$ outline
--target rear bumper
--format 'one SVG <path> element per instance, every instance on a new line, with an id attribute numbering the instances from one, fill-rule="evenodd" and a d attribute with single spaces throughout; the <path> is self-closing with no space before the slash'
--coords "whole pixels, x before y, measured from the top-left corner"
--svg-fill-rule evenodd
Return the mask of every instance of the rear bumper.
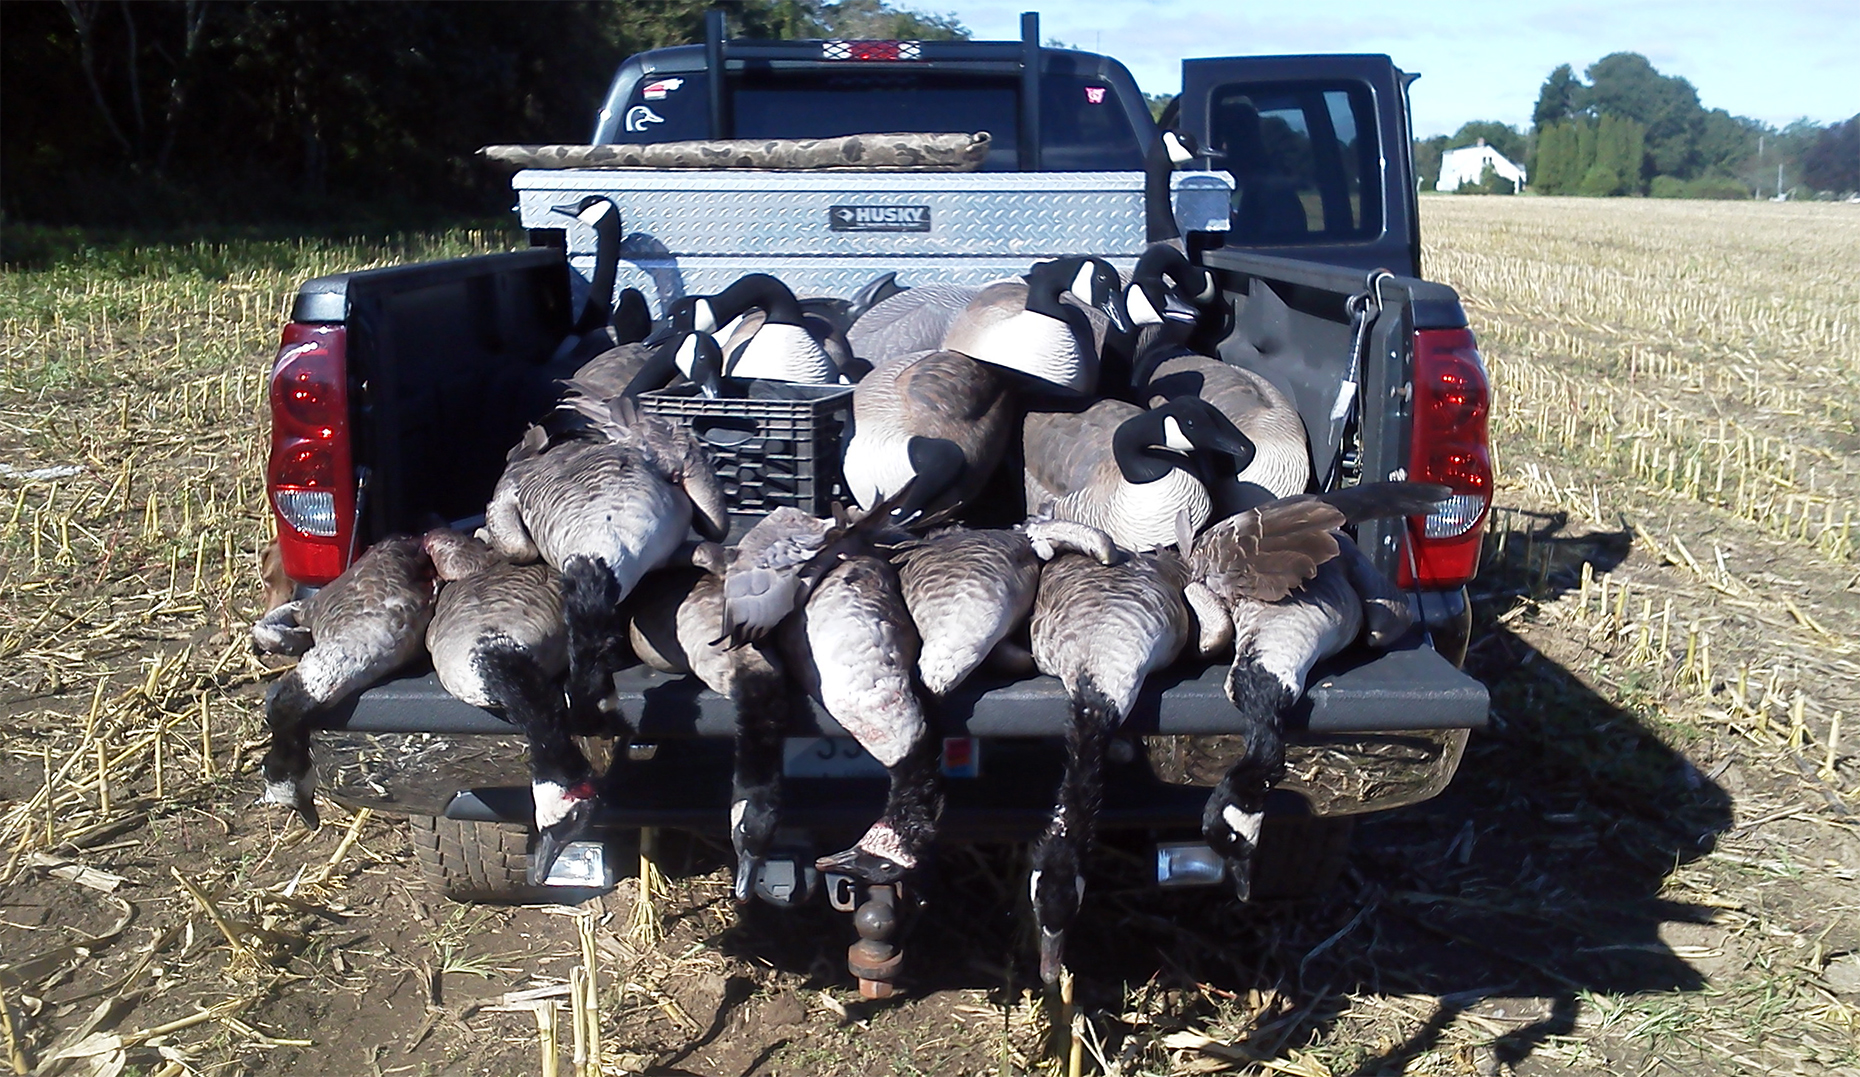
<path id="1" fill-rule="evenodd" d="M 1306 694 L 1287 717 L 1288 730 L 1316 734 L 1483 728 L 1490 698 L 1484 685 L 1464 673 L 1416 635 L 1400 648 L 1381 653 L 1347 652 L 1313 671 Z M 383 733 L 508 734 L 512 727 L 493 714 L 452 698 L 429 671 L 377 685 L 320 718 L 323 729 Z M 938 717 L 943 736 L 1056 737 L 1064 735 L 1070 714 L 1063 689 L 1055 678 L 1042 676 L 1023 680 L 970 682 L 945 701 Z M 615 675 L 622 713 L 637 724 L 636 741 L 649 742 L 689 738 L 731 738 L 735 731 L 733 706 L 689 676 L 667 675 L 637 665 Z M 1241 731 L 1239 717 L 1223 692 L 1226 666 L 1183 663 L 1150 678 L 1122 732 L 1129 734 L 1229 734 Z M 808 700 L 796 716 L 793 735 L 848 735 L 817 705 Z"/>
<path id="2" fill-rule="evenodd" d="M 1457 659 L 1464 649 L 1464 600 L 1424 607 L 1431 629 L 1386 652 L 1347 652 L 1314 671 L 1305 696 L 1288 718 L 1288 771 L 1268 810 L 1328 816 L 1383 810 L 1426 799 L 1443 789 L 1456 769 L 1469 731 L 1487 724 L 1488 691 L 1435 649 L 1434 639 Z M 329 792 L 342 801 L 393 811 L 526 824 L 532 814 L 520 738 L 508 723 L 445 693 L 429 670 L 377 686 L 323 717 L 316 750 Z M 1151 678 L 1119 737 L 1128 748 L 1109 770 L 1102 826 L 1159 831 L 1197 827 L 1207 793 L 1242 748 L 1237 714 L 1222 692 L 1226 666 L 1186 663 Z M 654 747 L 652 759 L 628 762 L 606 792 L 601 825 L 619 829 L 654 826 L 722 833 L 727 819 L 733 707 L 690 677 L 665 675 L 637 666 L 615 675 L 623 713 L 638 722 L 638 731 L 606 731 Z M 1069 711 L 1062 687 L 1051 677 L 972 684 L 945 701 L 937 720 L 940 735 L 984 738 L 981 778 L 950 780 L 942 833 L 951 840 L 1016 839 L 1035 836 L 1050 814 Z M 855 780 L 789 780 L 784 798 L 783 825 L 821 835 L 861 830 L 883 808 L 884 783 Z M 811 701 L 798 710 L 791 733 L 796 736 L 846 736 L 845 731 Z"/>

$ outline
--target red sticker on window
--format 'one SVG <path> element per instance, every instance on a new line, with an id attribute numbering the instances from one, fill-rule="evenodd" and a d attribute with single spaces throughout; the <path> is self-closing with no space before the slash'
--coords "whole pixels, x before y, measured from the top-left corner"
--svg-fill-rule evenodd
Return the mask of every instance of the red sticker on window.
<path id="1" fill-rule="evenodd" d="M 1089 104 L 1098 105 L 1104 102 L 1106 94 L 1106 88 L 1102 87 L 1085 87 L 1085 93 L 1086 99 Z"/>
<path id="2" fill-rule="evenodd" d="M 650 83 L 643 88 L 642 95 L 645 100 L 662 100 L 671 92 L 678 90 L 684 83 L 684 79 L 674 78 L 669 78 Z"/>

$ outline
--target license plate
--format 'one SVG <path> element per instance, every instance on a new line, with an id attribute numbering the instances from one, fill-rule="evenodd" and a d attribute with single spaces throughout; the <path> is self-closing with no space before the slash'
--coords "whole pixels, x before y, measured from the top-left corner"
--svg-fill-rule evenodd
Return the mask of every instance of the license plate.
<path id="1" fill-rule="evenodd" d="M 887 777 L 886 769 L 851 738 L 833 737 L 814 737 L 810 738 L 787 738 L 784 744 L 783 775 L 790 778 L 883 779 Z"/>
<path id="2" fill-rule="evenodd" d="M 887 777 L 885 769 L 851 738 L 835 737 L 787 738 L 784 744 L 783 776 L 794 778 L 827 778 L 882 779 Z M 980 741 L 974 737 L 944 738 L 941 762 L 942 775 L 949 778 L 977 778 L 980 773 Z"/>

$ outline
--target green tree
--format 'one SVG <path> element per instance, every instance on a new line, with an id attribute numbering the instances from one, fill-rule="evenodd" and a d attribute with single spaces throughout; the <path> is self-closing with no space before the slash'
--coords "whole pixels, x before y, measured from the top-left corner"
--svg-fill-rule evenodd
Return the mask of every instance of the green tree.
<path id="1" fill-rule="evenodd" d="M 1605 113 L 1595 124 L 1595 160 L 1582 179 L 1582 193 L 1589 195 L 1609 195 L 1639 193 L 1644 151 L 1645 128 L 1635 121 Z M 1600 189 L 1603 176 L 1614 176 L 1615 188 L 1606 190 Z"/>
<path id="2" fill-rule="evenodd" d="M 1586 108 L 1596 116 L 1610 114 L 1636 121 L 1646 127 L 1645 143 L 1654 173 L 1690 176 L 1697 173 L 1696 140 L 1703 113 L 1695 88 L 1684 78 L 1661 75 L 1644 56 L 1636 53 L 1616 53 L 1603 57 L 1585 71 L 1590 84 L 1584 94 Z"/>
<path id="3" fill-rule="evenodd" d="M 1580 110 L 1584 88 L 1573 72 L 1570 64 L 1561 64 L 1554 69 L 1543 85 L 1533 112 L 1533 126 L 1540 128 L 1568 120 Z"/>
<path id="4" fill-rule="evenodd" d="M 1569 122 L 1555 122 L 1539 129 L 1535 145 L 1536 149 L 1529 170 L 1529 184 L 1537 192 L 1547 194 L 1565 194 L 1569 185 L 1569 178 L 1576 150 L 1573 131 Z"/>
<path id="5" fill-rule="evenodd" d="M 1415 140 L 1413 144 L 1414 169 L 1418 188 L 1423 191 L 1434 191 L 1439 177 L 1442 158 L 1450 137 L 1445 135 L 1437 135 L 1423 140 Z"/>
<path id="6" fill-rule="evenodd" d="M 1843 122 L 1828 126 L 1803 155 L 1801 169 L 1803 182 L 1819 190 L 1842 192 L 1860 191 L 1860 114 Z"/>

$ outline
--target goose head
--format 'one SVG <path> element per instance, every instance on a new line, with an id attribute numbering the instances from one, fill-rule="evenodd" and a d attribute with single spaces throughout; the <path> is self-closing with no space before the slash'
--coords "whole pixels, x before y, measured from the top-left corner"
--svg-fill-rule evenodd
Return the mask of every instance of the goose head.
<path id="1" fill-rule="evenodd" d="M 489 545 L 470 534 L 448 528 L 437 528 L 426 533 L 421 541 L 426 554 L 432 560 L 438 579 L 448 582 L 464 579 L 484 571 L 502 559 Z"/>
<path id="2" fill-rule="evenodd" d="M 716 295 L 696 297 L 694 314 L 699 328 L 706 332 L 716 332 L 718 328 L 752 309 L 764 310 L 769 323 L 802 326 L 803 309 L 792 291 L 778 279 L 766 273 L 751 273 L 740 278 Z"/>
<path id="3" fill-rule="evenodd" d="M 587 836 L 591 831 L 598 799 L 597 790 L 592 780 L 586 778 L 573 782 L 539 778 L 532 783 L 534 820 L 538 834 L 535 848 L 530 857 L 528 881 L 532 886 L 544 885 L 554 863 L 568 845 Z"/>
<path id="4" fill-rule="evenodd" d="M 721 398 L 724 358 L 721 347 L 710 333 L 691 331 L 665 345 L 672 351 L 674 364 L 687 379 L 698 386 L 703 396 L 710 399 Z"/>
<path id="5" fill-rule="evenodd" d="M 1236 467 L 1242 469 L 1251 463 L 1256 451 L 1254 443 L 1216 407 L 1196 397 L 1181 397 L 1135 416 L 1121 424 L 1113 435 L 1113 456 L 1125 480 L 1141 484 L 1161 479 L 1172 468 L 1182 467 L 1199 454 L 1221 454 L 1233 457 Z"/>
<path id="6" fill-rule="evenodd" d="M 1069 296 L 1081 305 L 1101 311 L 1117 332 L 1129 332 L 1130 316 L 1126 308 L 1123 286 L 1116 270 L 1104 259 L 1093 257 L 1068 257 L 1036 264 L 1027 275 L 1029 289 L 1027 309 L 1054 317 L 1062 317 L 1059 301 L 1062 296 Z"/>
<path id="7" fill-rule="evenodd" d="M 1147 248 L 1133 270 L 1125 297 L 1131 320 L 1135 325 L 1157 325 L 1184 315 L 1194 318 L 1198 312 L 1211 306 L 1220 295 L 1211 273 L 1191 262 L 1181 250 L 1168 243 L 1154 243 Z"/>
<path id="8" fill-rule="evenodd" d="M 1033 851 L 1033 867 L 1029 880 L 1029 889 L 1039 935 L 1040 976 L 1048 986 L 1057 982 L 1063 965 L 1065 933 L 1075 920 L 1082 902 L 1085 885 L 1076 845 L 1049 830 Z"/>

